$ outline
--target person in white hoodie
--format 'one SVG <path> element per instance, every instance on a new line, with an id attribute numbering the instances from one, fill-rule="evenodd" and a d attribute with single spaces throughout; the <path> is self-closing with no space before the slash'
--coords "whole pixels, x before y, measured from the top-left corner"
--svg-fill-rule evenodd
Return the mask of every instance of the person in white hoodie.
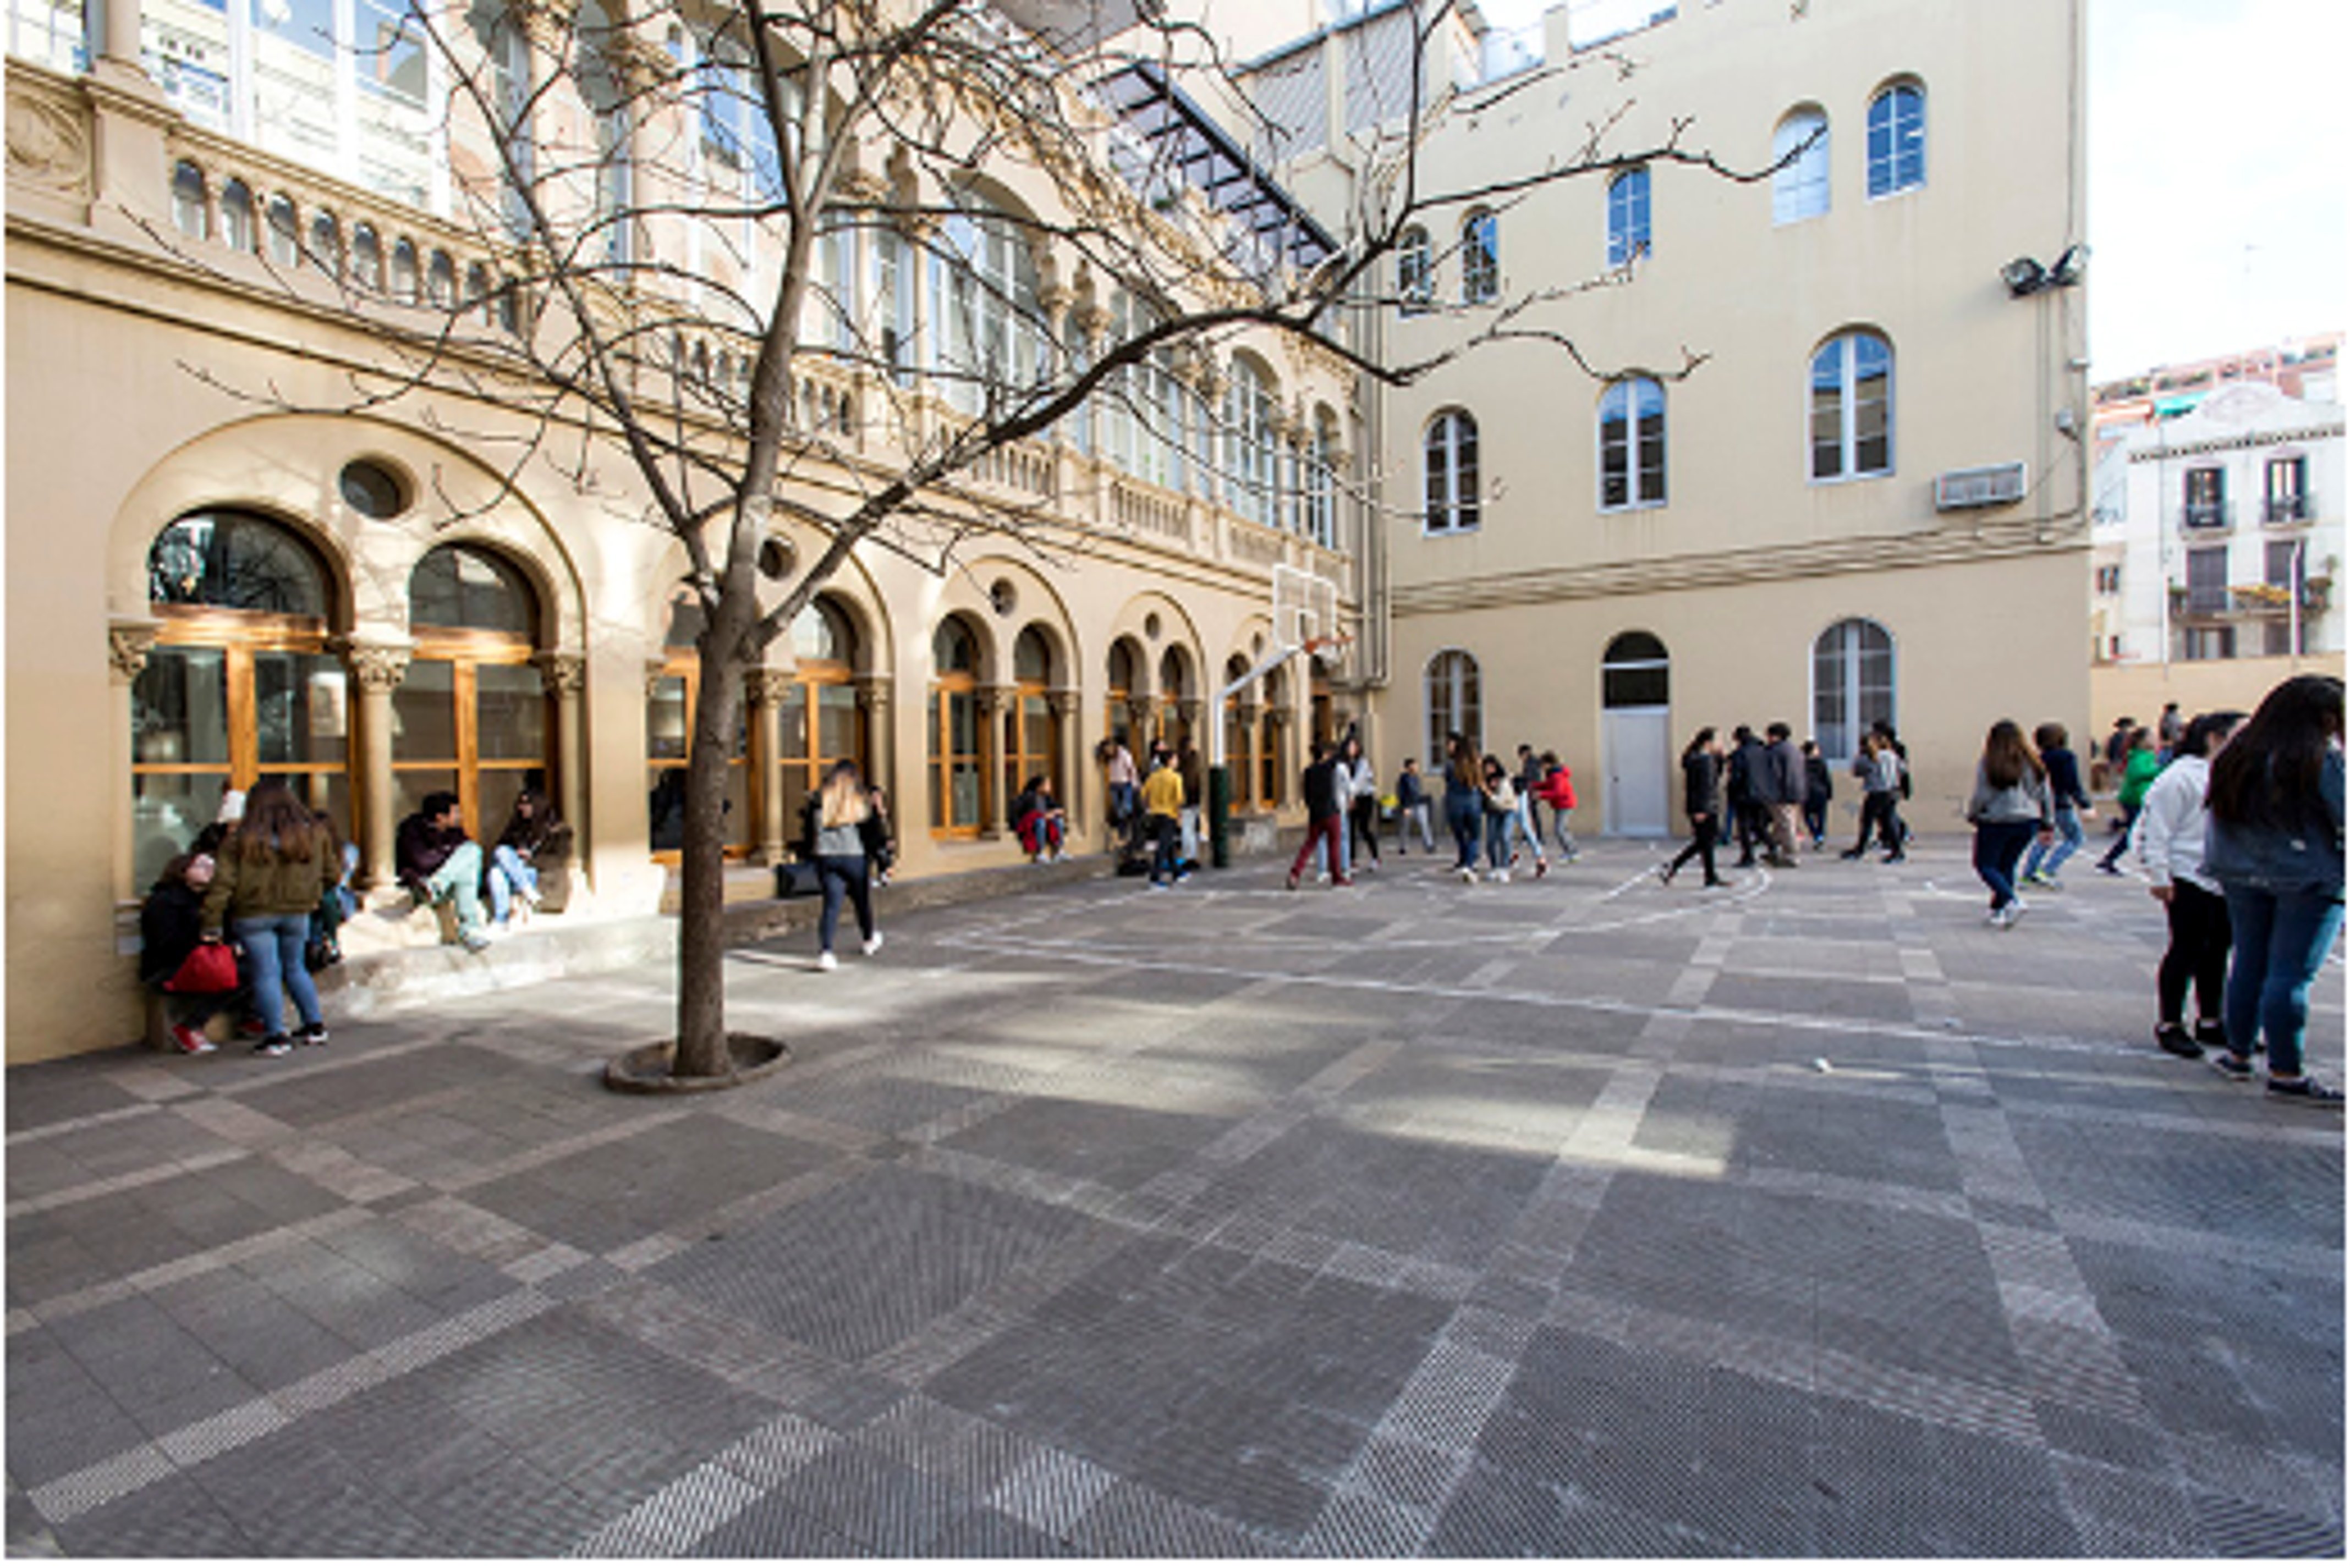
<path id="1" fill-rule="evenodd" d="M 2147 789 L 2130 838 L 2153 897 L 2165 906 L 2170 940 L 2158 970 L 2158 1020 L 2154 1033 L 2156 1046 L 2177 1056 L 2200 1058 L 2206 1047 L 2227 1045 L 2221 1012 L 2231 933 L 2225 897 L 2218 883 L 2201 871 L 2208 819 L 2206 799 L 2211 762 L 2246 720 L 2242 711 L 2222 711 L 2199 715 L 2179 736 L 2172 761 Z M 2190 981 L 2195 992 L 2198 1017 L 2190 1035 L 2182 1018 Z"/>

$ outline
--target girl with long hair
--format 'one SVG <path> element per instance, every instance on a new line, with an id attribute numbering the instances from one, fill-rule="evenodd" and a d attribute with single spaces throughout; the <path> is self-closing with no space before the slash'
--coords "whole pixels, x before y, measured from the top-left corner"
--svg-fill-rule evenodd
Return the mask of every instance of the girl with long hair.
<path id="1" fill-rule="evenodd" d="M 1341 745 L 1340 759 L 1347 770 L 1346 811 L 1349 826 L 1346 839 L 1346 867 L 1350 874 L 1356 863 L 1355 849 L 1357 842 L 1367 847 L 1368 869 L 1377 870 L 1382 866 L 1378 835 L 1378 789 L 1376 775 L 1357 736 L 1349 734 Z"/>
<path id="2" fill-rule="evenodd" d="M 2266 1043 L 2269 1094 L 2297 1103 L 2340 1106 L 2344 1093 L 2305 1073 L 2303 1051 L 2309 989 L 2340 930 L 2344 909 L 2344 685 L 2336 677 L 2304 674 L 2274 688 L 2211 766 L 2204 869 L 2222 888 L 2235 948 L 2222 1005 L 2228 1049 L 2210 1059 L 2217 1069 L 2234 1079 L 2250 1078 L 2256 1046 Z"/>
<path id="3" fill-rule="evenodd" d="M 2070 748 L 2066 726 L 2052 722 L 2036 726 L 2033 742 L 2048 773 L 2054 810 L 2054 823 L 2059 840 L 2052 854 L 2046 846 L 2034 844 L 2020 879 L 2022 884 L 2054 888 L 2061 887 L 2056 875 L 2066 859 L 2080 849 L 2084 839 L 2082 818 L 2095 814 L 2091 800 L 2083 785 L 2076 755 Z"/>
<path id="4" fill-rule="evenodd" d="M 2211 763 L 2246 718 L 2240 711 L 2203 713 L 2188 725 L 2177 742 L 2173 761 L 2158 778 L 2142 803 L 2134 841 L 2153 897 L 2164 906 L 2170 940 L 2158 970 L 2158 1022 L 2153 1038 L 2159 1048 L 2181 1057 L 2200 1057 L 2205 1047 L 2227 1045 L 2221 1017 L 2225 976 L 2231 938 L 2225 898 L 2218 883 L 2202 871 L 2207 833 L 2206 796 Z M 2196 992 L 2198 1021 L 2191 1037 L 2183 1024 L 2183 1008 L 2190 980 Z"/>
<path id="5" fill-rule="evenodd" d="M 2053 800 L 2044 766 L 2015 722 L 2004 718 L 1990 727 L 1965 814 L 1975 827 L 1973 867 L 1992 895 L 1987 923 L 1998 929 L 2012 928 L 2024 909 L 2015 891 L 2014 875 L 2018 861 L 2036 834 L 2043 843 L 2054 842 Z"/>
<path id="6" fill-rule="evenodd" d="M 1510 881 L 1509 867 L 1512 857 L 1512 836 L 1516 825 L 1518 802 L 1515 787 L 1500 758 L 1489 753 L 1482 758 L 1481 774 L 1482 810 L 1486 852 L 1489 864 L 1488 879 L 1498 884 Z"/>
<path id="7" fill-rule="evenodd" d="M 839 911 L 844 897 L 854 906 L 865 955 L 877 954 L 884 942 L 872 913 L 865 829 L 873 811 L 856 763 L 843 759 L 829 770 L 820 792 L 811 798 L 806 808 L 811 817 L 809 835 L 823 899 L 819 923 L 820 950 L 816 968 L 826 972 L 837 968 L 834 947 Z"/>
<path id="8" fill-rule="evenodd" d="M 1715 859 L 1721 805 L 1721 749 L 1714 728 L 1707 726 L 1697 731 L 1681 755 L 1685 796 L 1685 810 L 1690 825 L 1691 839 L 1672 860 L 1659 867 L 1659 881 L 1669 886 L 1679 870 L 1692 857 L 1701 857 L 1705 888 L 1728 885 L 1718 874 Z"/>
<path id="9" fill-rule="evenodd" d="M 538 857 L 559 827 L 546 794 L 535 787 L 525 787 L 517 794 L 504 830 L 492 849 L 485 878 L 491 897 L 494 924 L 505 927 L 518 899 L 525 922 L 540 903 Z"/>
<path id="10" fill-rule="evenodd" d="M 1461 735 L 1455 732 L 1448 737 L 1449 754 L 1446 763 L 1444 802 L 1445 819 L 1456 843 L 1457 859 L 1454 870 L 1466 883 L 1477 881 L 1476 859 L 1483 814 L 1482 766 L 1475 749 Z"/>
<path id="11" fill-rule="evenodd" d="M 312 913 L 339 879 L 340 857 L 332 837 L 283 781 L 267 778 L 248 791 L 244 815 L 220 847 L 214 878 L 204 898 L 202 923 L 204 941 L 222 940 L 224 929 L 243 947 L 250 965 L 250 992 L 265 1031 L 255 1054 L 276 1056 L 287 1054 L 295 1044 L 323 1045 L 328 1038 L 317 990 L 304 960 Z M 289 992 L 299 1014 L 300 1027 L 291 1040 L 285 1030 L 285 1005 Z"/>

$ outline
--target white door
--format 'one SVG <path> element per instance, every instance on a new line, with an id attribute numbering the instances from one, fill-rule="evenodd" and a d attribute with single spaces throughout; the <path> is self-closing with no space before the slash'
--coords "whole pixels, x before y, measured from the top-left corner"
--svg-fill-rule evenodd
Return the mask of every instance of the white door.
<path id="1" fill-rule="evenodd" d="M 1607 781 L 1606 802 L 1607 831 L 1615 835 L 1659 837 L 1671 836 L 1669 709 L 1663 707 L 1627 707 L 1605 709 L 1603 742 Z"/>

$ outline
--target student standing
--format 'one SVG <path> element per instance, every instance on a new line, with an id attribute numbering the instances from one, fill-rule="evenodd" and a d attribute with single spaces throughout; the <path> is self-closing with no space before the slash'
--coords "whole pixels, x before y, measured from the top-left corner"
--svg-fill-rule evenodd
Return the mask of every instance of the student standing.
<path id="1" fill-rule="evenodd" d="M 2147 793 L 2135 834 L 2137 849 L 2153 897 L 2164 906 L 2170 938 L 2158 971 L 2158 1023 L 2153 1038 L 2159 1048 L 2183 1057 L 2199 1057 L 2206 1046 L 2224 1047 L 2227 1043 L 2221 1014 L 2230 931 L 2224 892 L 2203 870 L 2208 817 L 2205 800 L 2211 763 L 2246 717 L 2239 711 L 2201 714 L 2181 732 L 2173 761 Z M 2196 994 L 2199 1018 L 2191 1037 L 2184 1026 L 2183 1009 L 2190 981 Z"/>
<path id="2" fill-rule="evenodd" d="M 1804 827 L 1815 852 L 1825 849 L 1827 811 L 1833 798 L 1833 784 L 1831 772 L 1814 740 L 1807 738 L 1801 747 L 1804 775 L 1804 794 L 1803 805 Z"/>
<path id="3" fill-rule="evenodd" d="M 1877 834 L 1885 863 L 1897 863 L 1905 859 L 1897 806 L 1902 763 L 1891 745 L 1881 734 L 1872 732 L 1864 737 L 1860 756 L 1855 760 L 1855 772 L 1860 775 L 1864 789 L 1863 805 L 1856 844 L 1839 857 L 1845 860 L 1856 860 L 1866 853 L 1872 829 Z"/>
<path id="4" fill-rule="evenodd" d="M 1447 825 L 1454 838 L 1457 853 L 1455 871 L 1462 880 L 1472 883 L 1478 879 L 1476 862 L 1483 815 L 1482 768 L 1477 753 L 1463 737 L 1456 733 L 1450 737 L 1451 753 L 1446 766 L 1444 805 Z"/>
<path id="5" fill-rule="evenodd" d="M 255 784 L 247 794 L 244 815 L 220 846 L 215 875 L 203 902 L 203 940 L 218 942 L 225 930 L 244 948 L 249 963 L 251 996 L 266 1033 L 254 1050 L 261 1055 L 286 1055 L 296 1039 L 305 1045 L 323 1045 L 328 1038 L 317 992 L 304 960 L 311 914 L 339 878 L 339 853 L 332 838 L 283 782 L 269 779 Z M 290 992 L 301 1022 L 293 1040 L 285 1032 L 285 1005 Z"/>
<path id="6" fill-rule="evenodd" d="M 1353 857 L 1358 843 L 1367 850 L 1369 869 L 1380 869 L 1380 854 L 1378 833 L 1378 789 L 1376 774 L 1357 738 L 1350 734 L 1341 745 L 1341 759 L 1347 777 L 1345 805 L 1349 826 L 1346 837 L 1347 862 L 1344 868 L 1351 870 L 1355 864 Z"/>
<path id="7" fill-rule="evenodd" d="M 1727 885 L 1716 869 L 1717 826 L 1721 811 L 1721 748 L 1712 727 L 1702 727 L 1696 733 L 1681 755 L 1685 796 L 1685 809 L 1690 825 L 1691 839 L 1671 861 L 1658 868 L 1660 881 L 1669 887 L 1679 868 L 1694 857 L 1702 859 L 1706 888 Z"/>
<path id="8" fill-rule="evenodd" d="M 1432 854 L 1436 848 L 1430 824 L 1430 806 L 1424 781 L 1414 758 L 1405 758 L 1394 789 L 1398 800 L 1399 853 L 1406 856 L 1411 836 L 1416 832 L 1423 845 L 1424 852 Z"/>
<path id="9" fill-rule="evenodd" d="M 1482 819 L 1490 881 L 1505 884 L 1510 880 L 1511 845 L 1517 820 L 1517 794 L 1505 767 L 1495 755 L 1488 754 L 1482 760 L 1481 783 Z"/>
<path id="10" fill-rule="evenodd" d="M 1802 755 L 1793 740 L 1791 726 L 1782 721 L 1769 724 L 1756 794 L 1764 809 L 1770 855 L 1773 864 L 1791 869 L 1798 864 L 1799 815 L 1806 787 Z"/>
<path id="11" fill-rule="evenodd" d="M 2211 1059 L 2230 1078 L 2249 1078 L 2254 1048 L 2264 1040 L 2269 1056 L 2268 1092 L 2295 1103 L 2340 1107 L 2344 1093 L 2305 1074 L 2303 1050 L 2309 989 L 2333 945 L 2344 915 L 2344 685 L 2336 677 L 2304 674 L 2274 688 L 2211 767 L 2205 869 L 2225 893 L 2235 948 L 2223 1003 L 2229 1049 Z"/>
<path id="12" fill-rule="evenodd" d="M 1569 818 L 1577 803 L 1570 769 L 1553 753 L 1544 753 L 1541 759 L 1543 776 L 1536 791 L 1540 798 L 1552 808 L 1555 832 L 1562 857 L 1571 863 L 1580 853 L 1569 828 Z"/>
<path id="13" fill-rule="evenodd" d="M 884 943 L 872 912 L 866 827 L 873 816 L 872 805 L 855 763 L 844 760 L 833 765 L 819 794 L 807 803 L 809 837 L 823 898 L 819 924 L 818 971 L 830 971 L 837 967 L 834 949 L 839 909 L 845 898 L 854 908 L 866 956 L 876 954 Z"/>
<path id="14" fill-rule="evenodd" d="M 2117 802 L 2123 813 L 2114 843 L 2098 863 L 2097 869 L 2109 875 L 2122 875 L 2117 863 L 2128 847 L 2129 838 L 2146 794 L 2164 766 L 2151 732 L 2142 725 L 2130 733 Z"/>
<path id="15" fill-rule="evenodd" d="M 1306 836 L 1286 877 L 1286 888 L 1294 892 L 1298 887 L 1303 873 L 1319 847 L 1336 864 L 1341 848 L 1344 799 L 1339 780 L 1340 767 L 1330 742 L 1317 740 L 1313 746 L 1312 760 L 1301 776 L 1301 793 L 1308 821 Z M 1333 877 L 1334 887 L 1352 886 L 1342 867 Z"/>
<path id="16" fill-rule="evenodd" d="M 2045 843 L 2054 839 L 2053 805 L 2044 768 L 2013 721 L 2003 719 L 1991 726 L 1964 815 L 1975 828 L 1973 867 L 1992 895 L 1987 922 L 1998 929 L 2012 927 L 2025 908 L 2016 895 L 2013 878 L 2016 865 L 2035 833 Z"/>
<path id="17" fill-rule="evenodd" d="M 1178 855 L 1180 837 L 1180 813 L 1185 801 L 1184 785 L 1171 753 L 1162 746 L 1153 753 L 1153 769 L 1142 785 L 1141 805 L 1154 846 L 1149 885 L 1156 890 L 1163 890 L 1173 883 L 1189 879 L 1189 873 L 1181 869 Z"/>
<path id="18" fill-rule="evenodd" d="M 2065 726 L 2050 722 L 2035 728 L 2034 743 L 2048 771 L 2058 840 L 2052 853 L 2036 842 L 2025 864 L 2022 878 L 2023 884 L 2055 888 L 2061 886 L 2056 875 L 2063 863 L 2081 847 L 2084 837 L 2082 817 L 2095 815 L 2091 800 L 2083 786 L 2077 759 L 2069 747 Z"/>

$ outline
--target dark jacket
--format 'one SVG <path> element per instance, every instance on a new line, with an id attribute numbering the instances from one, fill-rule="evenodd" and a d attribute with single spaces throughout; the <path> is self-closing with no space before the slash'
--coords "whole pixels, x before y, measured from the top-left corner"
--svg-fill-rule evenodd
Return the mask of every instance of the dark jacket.
<path id="1" fill-rule="evenodd" d="M 1825 758 L 1817 754 L 1804 758 L 1805 783 L 1804 804 L 1811 805 L 1825 805 L 1833 799 L 1832 774 Z"/>
<path id="2" fill-rule="evenodd" d="M 172 977 L 200 941 L 203 930 L 203 896 L 178 878 L 157 882 L 140 910 L 141 947 L 138 976 L 142 983 L 158 986 Z"/>
<path id="3" fill-rule="evenodd" d="M 1727 759 L 1725 786 L 1730 804 L 1763 800 L 1768 748 L 1760 738 L 1751 737 L 1732 749 Z"/>
<path id="4" fill-rule="evenodd" d="M 1341 815 L 1344 804 L 1338 797 L 1336 775 L 1336 759 L 1326 759 L 1307 765 L 1302 776 L 1303 797 L 1309 821 Z"/>
<path id="5" fill-rule="evenodd" d="M 1797 745 L 1791 739 L 1766 743 L 1755 794 L 1758 799 L 1772 805 L 1795 805 L 1802 801 L 1805 793 L 1804 759 Z"/>
<path id="6" fill-rule="evenodd" d="M 1704 750 L 1691 750 L 1682 760 L 1686 811 L 1692 819 L 1701 816 L 1718 818 L 1721 812 L 1721 789 L 1722 767 L 1721 759 Z"/>
<path id="7" fill-rule="evenodd" d="M 2075 754 L 2066 746 L 2051 747 L 2042 753 L 2054 801 L 2057 806 L 2070 805 L 2081 809 L 2090 808 L 2091 801 L 2084 788 Z"/>
<path id="8" fill-rule="evenodd" d="M 311 913 L 340 879 L 340 857 L 329 835 L 322 829 L 310 828 L 300 857 L 264 855 L 248 860 L 240 852 L 239 835 L 234 833 L 224 841 L 216 861 L 215 877 L 202 901 L 203 930 L 220 932 L 229 919 Z"/>
<path id="9" fill-rule="evenodd" d="M 1395 792 L 1399 806 L 1408 808 L 1423 803 L 1427 797 L 1420 774 L 1417 771 L 1399 774 Z"/>
<path id="10" fill-rule="evenodd" d="M 2341 898 L 2344 884 L 2345 762 L 2343 752 L 2332 750 L 2323 761 L 2318 798 L 2301 802 L 2303 820 L 2290 830 L 2266 827 L 2210 816 L 2202 871 L 2215 880 L 2269 890 L 2318 893 Z"/>
<path id="11" fill-rule="evenodd" d="M 400 881 L 420 888 L 468 838 L 461 826 L 444 829 L 434 826 L 421 810 L 400 822 L 396 833 L 395 863 Z"/>

